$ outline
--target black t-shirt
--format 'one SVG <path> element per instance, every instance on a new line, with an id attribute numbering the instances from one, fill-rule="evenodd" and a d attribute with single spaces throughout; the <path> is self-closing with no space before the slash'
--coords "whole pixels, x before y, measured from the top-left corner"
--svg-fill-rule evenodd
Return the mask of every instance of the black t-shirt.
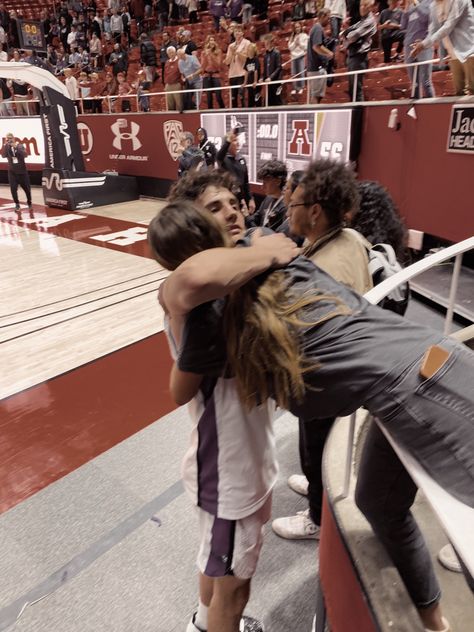
<path id="1" fill-rule="evenodd" d="M 12 96 L 11 92 L 7 85 L 5 80 L 4 79 L 0 79 L 0 89 L 2 94 L 2 98 L 3 100 L 8 99 L 10 99 Z"/>
<path id="2" fill-rule="evenodd" d="M 247 58 L 244 65 L 244 68 L 248 74 L 247 82 L 252 83 L 258 81 L 260 74 L 260 64 L 258 59 L 256 56 L 252 58 Z"/>
<path id="3" fill-rule="evenodd" d="M 400 24 L 402 17 L 402 11 L 399 9 L 384 9 L 381 13 L 379 23 L 381 25 L 388 21 Z M 391 36 L 397 30 L 389 29 L 382 29 L 382 38 L 386 38 Z"/>
<path id="4" fill-rule="evenodd" d="M 2 149 L 2 156 L 8 160 L 9 167 L 8 165 L 9 170 L 17 174 L 27 174 L 27 168 L 25 163 L 26 151 L 24 145 L 20 144 L 15 148 L 9 145 L 10 144 L 5 144 Z"/>

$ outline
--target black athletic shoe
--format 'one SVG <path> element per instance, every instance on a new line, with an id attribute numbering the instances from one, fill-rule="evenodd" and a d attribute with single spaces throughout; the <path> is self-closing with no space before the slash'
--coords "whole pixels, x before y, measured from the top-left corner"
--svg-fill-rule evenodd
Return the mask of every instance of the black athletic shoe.
<path id="1" fill-rule="evenodd" d="M 20 210 L 20 205 L 18 204 L 15 205 L 15 210 Z"/>
<path id="2" fill-rule="evenodd" d="M 262 623 L 255 619 L 247 616 L 243 616 L 240 621 L 239 632 L 264 632 L 264 627 Z"/>

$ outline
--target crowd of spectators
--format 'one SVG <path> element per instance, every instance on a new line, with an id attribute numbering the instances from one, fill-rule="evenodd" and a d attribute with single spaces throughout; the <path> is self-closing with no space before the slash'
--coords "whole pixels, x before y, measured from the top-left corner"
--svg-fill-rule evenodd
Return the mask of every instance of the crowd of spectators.
<path id="1" fill-rule="evenodd" d="M 277 26 L 272 20 L 266 0 L 107 0 L 107 9 L 99 9 L 95 0 L 62 0 L 53 11 L 43 9 L 40 15 L 47 44 L 46 55 L 19 50 L 18 27 L 19 11 L 8 11 L 0 3 L 0 61 L 27 62 L 47 69 L 64 80 L 71 96 L 84 112 L 130 111 L 132 93 L 141 112 L 150 110 L 149 91 L 167 91 L 167 108 L 179 110 L 213 106 L 224 107 L 222 86 L 229 86 L 230 105 L 234 108 L 281 104 L 292 96 L 302 94 L 305 87 L 304 76 L 310 77 L 308 101 L 317 104 L 324 99 L 337 63 L 351 71 L 365 71 L 369 64 L 369 52 L 375 47 L 383 49 L 383 63 L 429 61 L 436 53 L 449 60 L 456 94 L 474 94 L 474 11 L 471 0 L 331 0 L 298 0 L 281 18 Z M 1 114 L 34 112 L 34 105 L 23 104 L 32 98 L 32 90 L 18 82 L 1 80 Z M 408 71 L 415 97 L 434 97 L 431 63 Z M 351 100 L 364 100 L 363 76 L 349 75 L 347 90 Z M 208 11 L 213 20 L 205 34 L 200 28 L 195 42 L 192 30 L 201 20 L 203 11 Z M 129 71 L 131 50 L 138 46 L 142 71 Z M 269 32 L 257 36 L 255 25 L 266 19 Z M 280 83 L 286 65 L 294 82 L 287 86 Z"/>

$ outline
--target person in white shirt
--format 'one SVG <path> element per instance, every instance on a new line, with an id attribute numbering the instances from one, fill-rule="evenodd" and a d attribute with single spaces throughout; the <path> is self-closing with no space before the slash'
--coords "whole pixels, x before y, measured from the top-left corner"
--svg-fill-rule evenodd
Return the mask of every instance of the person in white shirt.
<path id="1" fill-rule="evenodd" d="M 338 39 L 341 28 L 342 22 L 347 18 L 347 13 L 346 0 L 325 0 L 324 6 L 330 10 L 330 21 L 331 31 L 332 37 Z"/>
<path id="2" fill-rule="evenodd" d="M 309 36 L 305 33 L 300 21 L 292 22 L 292 33 L 288 41 L 288 46 L 291 56 L 291 76 L 297 78 L 293 85 L 292 95 L 302 93 L 304 88 L 304 83 L 302 80 L 305 74 L 306 60 L 306 53 Z"/>
<path id="3" fill-rule="evenodd" d="M 77 36 L 77 32 L 76 27 L 72 24 L 71 29 L 71 30 L 67 37 L 67 45 L 72 54 L 77 47 L 77 41 L 76 43 Z"/>
<path id="4" fill-rule="evenodd" d="M 78 83 L 75 77 L 73 76 L 71 68 L 65 68 L 63 72 L 65 77 L 66 77 L 65 82 L 66 88 L 72 101 L 79 101 L 79 90 Z"/>
<path id="5" fill-rule="evenodd" d="M 110 19 L 110 28 L 112 36 L 116 43 L 121 43 L 121 39 L 124 28 L 122 17 L 118 13 L 116 9 L 112 9 L 112 15 Z"/>

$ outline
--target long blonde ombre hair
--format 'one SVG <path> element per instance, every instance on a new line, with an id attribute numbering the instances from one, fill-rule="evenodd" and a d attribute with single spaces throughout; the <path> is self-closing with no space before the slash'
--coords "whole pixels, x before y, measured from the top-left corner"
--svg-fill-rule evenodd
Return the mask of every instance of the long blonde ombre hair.
<path id="1" fill-rule="evenodd" d="M 318 362 L 305 357 L 301 348 L 301 337 L 304 329 L 319 325 L 335 316 L 349 314 L 350 310 L 338 297 L 315 293 L 296 296 L 291 289 L 291 278 L 283 269 L 269 274 L 263 284 L 254 279 L 231 294 L 228 298 L 224 318 L 228 363 L 231 374 L 235 376 L 240 397 L 245 406 L 249 409 L 272 397 L 281 408 L 288 408 L 291 400 L 301 401 L 308 387 L 304 379 L 306 374 L 319 368 Z M 303 320 L 304 309 L 319 301 L 331 301 L 336 307 L 329 313 L 315 321 Z"/>

